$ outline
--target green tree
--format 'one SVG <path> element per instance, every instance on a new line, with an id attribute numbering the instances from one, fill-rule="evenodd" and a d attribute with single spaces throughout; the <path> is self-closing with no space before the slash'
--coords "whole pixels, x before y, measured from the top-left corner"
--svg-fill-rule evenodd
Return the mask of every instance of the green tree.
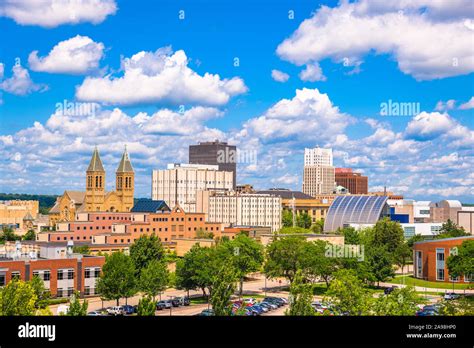
<path id="1" fill-rule="evenodd" d="M 144 235 L 140 236 L 130 247 L 130 256 L 134 264 L 138 276 L 142 269 L 146 267 L 149 262 L 153 260 L 161 260 L 165 256 L 165 252 L 160 240 L 155 234 L 150 235 L 152 236 Z"/>
<path id="2" fill-rule="evenodd" d="M 403 243 L 399 245 L 398 245 L 393 254 L 394 263 L 399 267 L 401 268 L 401 271 L 403 275 L 404 268 L 412 257 L 412 250 L 409 246 L 408 243 Z"/>
<path id="3" fill-rule="evenodd" d="M 301 213 L 296 216 L 296 225 L 299 227 L 307 229 L 311 228 L 312 222 L 311 218 L 308 213 L 304 212 Z"/>
<path id="4" fill-rule="evenodd" d="M 236 289 L 236 282 L 239 278 L 239 274 L 230 260 L 222 264 L 217 272 L 213 277 L 212 282 L 212 291 L 210 296 L 210 300 L 215 316 L 227 316 L 231 315 L 231 310 L 232 308 L 230 300 Z"/>
<path id="5" fill-rule="evenodd" d="M 89 255 L 90 253 L 90 249 L 88 245 L 83 245 L 79 246 L 73 246 L 73 252 L 85 255 Z"/>
<path id="6" fill-rule="evenodd" d="M 311 230 L 296 226 L 297 227 L 282 227 L 278 232 L 278 234 L 307 234 L 312 232 Z"/>
<path id="7" fill-rule="evenodd" d="M 241 297 L 243 290 L 243 285 L 244 277 L 249 273 L 258 271 L 261 269 L 264 259 L 262 245 L 253 239 L 243 234 L 238 234 L 233 240 L 222 244 L 218 247 L 225 249 L 229 256 L 238 274 L 240 282 L 239 292 Z M 224 257 L 228 257 L 226 254 Z"/>
<path id="8" fill-rule="evenodd" d="M 69 303 L 69 308 L 66 314 L 68 316 L 83 316 L 87 315 L 88 303 L 89 302 L 85 300 L 81 303 L 80 299 L 78 298 L 80 297 L 78 292 L 75 292 L 71 297 Z"/>
<path id="9" fill-rule="evenodd" d="M 464 275 L 468 277 L 474 276 L 474 240 L 465 240 L 458 249 L 457 255 L 450 255 L 447 260 L 447 265 L 450 276 L 456 278 Z"/>
<path id="10" fill-rule="evenodd" d="M 393 253 L 397 248 L 400 244 L 404 243 L 404 234 L 403 230 L 401 226 L 398 222 L 389 220 L 387 217 L 383 219 L 378 221 L 373 228 L 368 230 L 369 231 L 369 243 L 373 246 L 386 246 L 388 253 Z"/>
<path id="11" fill-rule="evenodd" d="M 452 300 L 448 301 L 443 301 L 440 309 L 439 313 L 444 316 L 474 316 L 474 301 L 470 297 L 464 296 L 457 299 Z"/>
<path id="12" fill-rule="evenodd" d="M 293 213 L 290 211 L 286 209 L 285 208 L 282 212 L 282 226 L 285 227 L 292 227 L 293 225 Z"/>
<path id="13" fill-rule="evenodd" d="M 156 305 L 154 299 L 153 300 L 150 296 L 146 296 L 142 298 L 139 301 L 137 309 L 137 315 L 140 316 L 153 316 L 155 315 Z"/>
<path id="14" fill-rule="evenodd" d="M 315 312 L 311 305 L 313 297 L 313 285 L 309 283 L 305 283 L 301 271 L 298 270 L 290 287 L 290 304 L 289 308 L 285 311 L 285 315 L 292 316 L 311 316 L 315 315 Z"/>
<path id="15" fill-rule="evenodd" d="M 361 242 L 359 234 L 357 230 L 353 227 L 342 227 L 344 228 L 340 228 L 335 232 L 338 234 L 342 234 L 344 237 L 344 243 L 350 245 L 359 245 Z"/>
<path id="16" fill-rule="evenodd" d="M 48 299 L 50 298 L 50 292 L 45 289 L 43 280 L 42 280 L 37 276 L 33 276 L 33 277 L 29 282 L 35 293 L 37 299 L 35 305 L 36 308 L 42 308 L 46 307 Z"/>
<path id="17" fill-rule="evenodd" d="M 390 278 L 393 278 L 395 275 L 394 269 L 392 265 L 393 261 L 393 256 L 389 252 L 387 247 L 383 246 L 370 246 L 365 249 L 365 255 L 367 263 L 368 270 L 370 273 L 369 280 L 373 282 L 377 281 L 377 286 L 381 281 L 385 281 Z"/>
<path id="18" fill-rule="evenodd" d="M 142 271 L 140 275 L 139 282 L 139 289 L 152 298 L 154 302 L 157 295 L 165 290 L 168 284 L 169 278 L 169 271 L 165 262 L 156 260 L 151 260 L 148 264 Z"/>
<path id="19" fill-rule="evenodd" d="M 387 295 L 379 296 L 374 302 L 372 307 L 375 315 L 386 316 L 414 316 L 418 309 L 417 305 L 423 303 L 423 299 L 419 296 L 413 287 L 408 286 L 400 289 L 396 289 Z"/>
<path id="20" fill-rule="evenodd" d="M 214 237 L 214 233 L 212 232 L 205 231 L 201 228 L 197 230 L 195 236 L 196 239 L 213 239 Z"/>
<path id="21" fill-rule="evenodd" d="M 308 242 L 302 237 L 296 236 L 287 236 L 275 239 L 272 243 L 267 246 L 266 255 L 266 261 L 264 267 L 265 274 L 270 278 L 285 277 L 291 282 L 292 282 L 298 270 L 302 270 L 305 275 L 307 270 L 303 270 L 304 261 L 303 257 L 305 249 L 304 248 Z"/>
<path id="22" fill-rule="evenodd" d="M 444 223 L 443 223 L 441 228 L 439 232 L 435 237 L 435 239 L 440 239 L 456 237 L 467 236 L 471 234 L 467 233 L 466 233 L 463 227 L 460 227 L 451 220 L 449 219 Z"/>
<path id="23" fill-rule="evenodd" d="M 371 295 L 357 276 L 353 270 L 341 269 L 334 274 L 334 277 L 326 293 L 326 297 L 333 303 L 336 314 L 345 314 L 358 316 L 363 315 L 369 315 L 372 299 Z"/>
<path id="24" fill-rule="evenodd" d="M 33 288 L 29 283 L 17 279 L 13 279 L 4 287 L 0 289 L 0 316 L 30 316 L 34 314 L 36 309 L 35 305 L 37 302 L 37 297 Z"/>
<path id="25" fill-rule="evenodd" d="M 2 232 L 1 234 L 0 232 L 0 242 L 11 241 L 15 241 L 20 239 L 21 237 L 15 234 L 13 229 L 9 227 L 3 227 Z"/>
<path id="26" fill-rule="evenodd" d="M 318 219 L 311 227 L 311 231 L 314 233 L 318 234 L 322 234 L 324 231 L 324 219 Z"/>
<path id="27" fill-rule="evenodd" d="M 29 240 L 34 241 L 36 239 L 36 235 L 34 231 L 35 230 L 28 230 L 23 236 L 23 240 Z"/>
<path id="28" fill-rule="evenodd" d="M 327 286 L 329 286 L 329 283 L 332 276 L 339 268 L 339 262 L 338 258 L 334 257 L 326 257 L 326 249 L 329 245 L 329 243 L 321 240 L 316 241 L 307 243 L 303 248 L 302 261 L 304 268 L 308 270 L 308 274 L 314 279 L 319 278 L 325 281 Z"/>
<path id="29" fill-rule="evenodd" d="M 424 237 L 423 236 L 419 234 L 415 234 L 407 240 L 407 244 L 412 250 L 414 245 L 417 242 L 423 241 L 424 239 Z"/>
<path id="30" fill-rule="evenodd" d="M 116 300 L 118 306 L 120 298 L 132 296 L 136 290 L 135 269 L 134 264 L 131 258 L 121 252 L 115 252 L 110 255 L 106 256 L 106 261 L 103 266 L 101 275 L 97 282 L 97 289 L 103 299 L 108 300 Z"/>

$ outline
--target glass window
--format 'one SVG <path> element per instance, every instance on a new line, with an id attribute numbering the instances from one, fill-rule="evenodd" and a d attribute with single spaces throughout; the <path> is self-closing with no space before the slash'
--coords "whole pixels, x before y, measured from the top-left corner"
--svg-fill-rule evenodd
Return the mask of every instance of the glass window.
<path id="1" fill-rule="evenodd" d="M 58 270 L 57 273 L 57 278 L 58 280 L 62 280 L 64 279 L 63 276 L 63 272 L 62 270 Z"/>
<path id="2" fill-rule="evenodd" d="M 87 269 L 86 267 L 85 272 L 85 278 L 87 279 L 92 277 L 90 277 L 91 275 L 90 269 Z"/>
<path id="3" fill-rule="evenodd" d="M 43 276 L 43 280 L 46 281 L 50 281 L 50 271 L 48 270 L 49 271 L 44 271 Z"/>
<path id="4" fill-rule="evenodd" d="M 5 286 L 6 284 L 6 277 L 4 273 L 3 273 L 1 274 L 0 275 L 0 286 Z"/>

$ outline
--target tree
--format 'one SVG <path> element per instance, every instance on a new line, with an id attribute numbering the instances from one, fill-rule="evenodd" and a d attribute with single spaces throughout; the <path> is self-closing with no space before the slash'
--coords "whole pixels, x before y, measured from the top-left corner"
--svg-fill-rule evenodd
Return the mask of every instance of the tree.
<path id="1" fill-rule="evenodd" d="M 449 219 L 444 223 L 443 223 L 441 228 L 439 232 L 435 237 L 435 239 L 440 239 L 456 237 L 467 236 L 471 234 L 467 233 L 466 233 L 463 227 L 460 227 L 451 220 Z"/>
<path id="2" fill-rule="evenodd" d="M 313 284 L 305 283 L 301 271 L 298 270 L 290 287 L 290 304 L 289 308 L 285 311 L 285 315 L 292 316 L 311 316 L 315 315 L 315 312 L 311 305 L 313 297 Z"/>
<path id="3" fill-rule="evenodd" d="M 290 211 L 286 209 L 285 208 L 282 212 L 282 226 L 285 227 L 293 227 L 293 213 Z"/>
<path id="4" fill-rule="evenodd" d="M 397 247 L 394 252 L 393 257 L 395 264 L 401 268 L 402 273 L 403 275 L 404 267 L 405 267 L 412 256 L 412 250 L 407 243 L 403 243 L 398 246 Z"/>
<path id="5" fill-rule="evenodd" d="M 370 273 L 369 276 L 369 281 L 376 281 L 378 286 L 381 281 L 382 282 L 386 280 L 395 276 L 395 273 L 392 264 L 393 260 L 393 256 L 387 251 L 388 247 L 384 246 L 369 246 L 365 251 L 366 258 L 367 262 L 367 266 Z"/>
<path id="6" fill-rule="evenodd" d="M 150 235 L 152 236 L 144 235 L 140 236 L 130 247 L 130 256 L 134 264 L 138 276 L 142 269 L 146 267 L 149 262 L 153 260 L 161 260 L 165 256 L 165 252 L 160 240 L 155 234 Z"/>
<path id="7" fill-rule="evenodd" d="M 37 276 L 33 276 L 33 277 L 29 282 L 35 293 L 37 298 L 35 305 L 36 308 L 42 308 L 46 307 L 47 303 L 47 301 L 50 297 L 50 292 L 45 289 L 43 280 L 42 280 Z"/>
<path id="8" fill-rule="evenodd" d="M 153 300 L 150 296 L 146 296 L 142 298 L 139 301 L 137 309 L 137 315 L 140 316 L 153 316 L 155 315 L 156 305 L 154 299 Z"/>
<path id="9" fill-rule="evenodd" d="M 200 229 L 196 231 L 195 238 L 198 239 L 212 239 L 214 238 L 214 234 L 213 232 L 209 232 L 205 231 L 201 228 Z"/>
<path id="10" fill-rule="evenodd" d="M 450 276 L 454 278 L 459 277 L 463 275 L 470 278 L 474 275 L 474 240 L 465 240 L 457 250 L 457 255 L 450 255 L 447 260 L 447 265 Z"/>
<path id="11" fill-rule="evenodd" d="M 71 296 L 69 303 L 69 308 L 66 314 L 68 316 L 83 316 L 87 315 L 88 303 L 85 299 L 82 303 L 81 303 L 79 299 L 79 294 L 80 293 L 76 292 Z"/>
<path id="12" fill-rule="evenodd" d="M 337 315 L 353 315 L 357 316 L 364 315 L 368 315 L 370 306 L 372 300 L 371 295 L 357 276 L 353 270 L 340 269 L 335 274 L 326 293 L 326 295 L 333 304 L 334 302 L 334 309 Z"/>
<path id="13" fill-rule="evenodd" d="M 0 235 L 0 240 L 1 242 L 10 241 L 15 241 L 20 239 L 21 237 L 15 234 L 13 229 L 9 227 L 3 227 L 2 233 Z"/>
<path id="14" fill-rule="evenodd" d="M 359 245 L 361 242 L 359 234 L 357 230 L 353 227 L 342 227 L 344 228 L 340 228 L 335 232 L 338 234 L 342 234 L 344 237 L 344 243 L 350 245 Z"/>
<path id="15" fill-rule="evenodd" d="M 384 316 L 414 316 L 418 309 L 418 304 L 422 303 L 423 299 L 416 292 L 413 287 L 408 286 L 400 289 L 396 289 L 389 294 L 388 295 L 380 296 L 376 299 L 373 306 L 374 314 Z"/>
<path id="16" fill-rule="evenodd" d="M 420 234 L 415 234 L 407 240 L 407 244 L 412 250 L 413 248 L 413 247 L 416 242 L 423 241 L 424 239 L 424 237 Z"/>
<path id="17" fill-rule="evenodd" d="M 32 316 L 35 312 L 35 305 L 37 301 L 37 297 L 33 288 L 30 283 L 18 279 L 14 279 L 0 290 L 0 316 Z"/>
<path id="18" fill-rule="evenodd" d="M 324 232 L 324 219 L 319 219 L 311 226 L 311 230 L 313 233 L 320 234 Z"/>
<path id="19" fill-rule="evenodd" d="M 28 230 L 23 236 L 23 240 L 29 240 L 34 241 L 36 239 L 36 235 L 34 231 L 35 230 Z"/>
<path id="20" fill-rule="evenodd" d="M 339 259 L 335 257 L 326 257 L 326 249 L 329 243 L 321 240 L 316 241 L 307 243 L 303 248 L 302 258 L 303 268 L 308 270 L 308 274 L 314 278 L 320 278 L 325 281 L 327 286 L 329 286 L 329 283 L 332 276 L 337 270 L 339 267 Z"/>
<path id="21" fill-rule="evenodd" d="M 264 260 L 263 253 L 263 248 L 261 244 L 244 234 L 238 234 L 234 240 L 220 244 L 219 247 L 224 249 L 229 254 L 223 257 L 230 257 L 231 260 L 238 274 L 240 281 L 239 293 L 241 297 L 243 290 L 243 281 L 245 276 L 249 273 L 260 270 Z"/>
<path id="22" fill-rule="evenodd" d="M 278 232 L 278 234 L 304 234 L 311 233 L 311 230 L 296 226 L 297 227 L 282 227 Z"/>
<path id="23" fill-rule="evenodd" d="M 85 255 L 89 255 L 90 253 L 90 249 L 88 245 L 83 245 L 79 246 L 73 246 L 73 252 Z"/>
<path id="24" fill-rule="evenodd" d="M 239 275 L 237 271 L 230 260 L 221 265 L 221 266 L 217 272 L 213 277 L 212 282 L 212 292 L 210 298 L 210 300 L 215 316 L 227 316 L 231 315 L 231 311 L 232 309 L 230 299 L 236 288 L 236 282 L 239 278 Z"/>
<path id="25" fill-rule="evenodd" d="M 264 267 L 265 274 L 270 278 L 283 277 L 287 278 L 291 284 L 297 271 L 303 269 L 303 259 L 304 247 L 308 242 L 303 238 L 299 236 L 286 236 L 275 239 L 272 243 L 267 246 L 266 255 L 266 261 Z M 303 274 L 305 274 L 307 270 L 303 270 Z"/>
<path id="26" fill-rule="evenodd" d="M 118 306 L 119 304 L 119 299 L 125 297 L 129 297 L 135 293 L 136 289 L 135 273 L 136 271 L 132 259 L 121 252 L 115 252 L 110 255 L 106 256 L 106 261 L 102 268 L 102 272 L 100 277 L 97 282 L 97 289 L 103 299 L 110 300 L 116 300 Z"/>
<path id="27" fill-rule="evenodd" d="M 157 295 L 165 290 L 168 284 L 169 278 L 169 271 L 165 262 L 156 260 L 152 260 L 142 271 L 140 275 L 139 282 L 139 289 L 152 298 L 154 302 Z"/>
<path id="28" fill-rule="evenodd" d="M 447 316 L 474 316 L 474 302 L 468 296 L 464 296 L 457 299 L 452 300 L 448 301 L 443 301 L 441 307 L 439 311 L 440 315 Z"/>
<path id="29" fill-rule="evenodd" d="M 378 221 L 372 229 L 368 229 L 369 237 L 369 243 L 374 246 L 386 246 L 388 253 L 393 253 L 398 246 L 404 242 L 404 233 L 402 228 L 400 224 L 396 221 L 391 221 L 387 218 Z"/>
<path id="30" fill-rule="evenodd" d="M 312 222 L 311 218 L 308 213 L 304 212 L 299 214 L 298 214 L 296 218 L 296 225 L 299 227 L 307 229 L 311 228 Z"/>

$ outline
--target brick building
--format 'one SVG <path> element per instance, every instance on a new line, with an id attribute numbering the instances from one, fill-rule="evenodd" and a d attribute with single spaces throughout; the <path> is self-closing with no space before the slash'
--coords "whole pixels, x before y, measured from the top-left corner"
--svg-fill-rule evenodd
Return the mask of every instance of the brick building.
<path id="1" fill-rule="evenodd" d="M 460 277 L 456 279 L 452 279 L 449 274 L 447 266 L 447 260 L 451 253 L 455 253 L 457 247 L 458 249 L 465 240 L 474 240 L 474 236 L 467 236 L 465 237 L 461 237 L 441 239 L 418 242 L 414 244 L 413 251 L 414 277 L 430 281 L 456 282 L 463 283 L 468 283 L 474 280 L 468 276 Z"/>
<path id="2" fill-rule="evenodd" d="M 355 172 L 350 168 L 335 168 L 335 178 L 336 184 L 344 187 L 349 190 L 350 194 L 368 194 L 368 177 L 364 176 L 360 173 Z"/>

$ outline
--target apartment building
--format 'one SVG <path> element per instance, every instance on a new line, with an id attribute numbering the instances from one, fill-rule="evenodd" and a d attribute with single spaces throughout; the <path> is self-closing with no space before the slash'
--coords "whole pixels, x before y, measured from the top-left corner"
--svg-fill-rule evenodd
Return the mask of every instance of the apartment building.
<path id="1" fill-rule="evenodd" d="M 219 170 L 218 165 L 186 164 L 170 164 L 166 170 L 153 170 L 152 175 L 152 200 L 164 200 L 170 208 L 178 205 L 188 212 L 197 212 L 196 207 L 196 194 L 198 190 L 232 190 L 234 186 L 233 172 Z"/>
<path id="2" fill-rule="evenodd" d="M 272 232 L 279 230 L 281 227 L 281 197 L 270 194 L 240 194 L 233 192 L 198 191 L 197 209 L 207 214 L 208 222 L 220 222 L 227 225 L 252 226 L 266 226 L 270 227 Z"/>

